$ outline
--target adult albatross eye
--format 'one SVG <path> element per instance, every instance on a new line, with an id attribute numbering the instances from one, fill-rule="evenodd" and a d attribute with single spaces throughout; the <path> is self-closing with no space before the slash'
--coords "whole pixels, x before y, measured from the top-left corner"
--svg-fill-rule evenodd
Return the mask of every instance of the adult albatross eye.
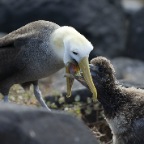
<path id="1" fill-rule="evenodd" d="M 78 53 L 77 52 L 73 52 L 73 54 L 77 55 Z"/>

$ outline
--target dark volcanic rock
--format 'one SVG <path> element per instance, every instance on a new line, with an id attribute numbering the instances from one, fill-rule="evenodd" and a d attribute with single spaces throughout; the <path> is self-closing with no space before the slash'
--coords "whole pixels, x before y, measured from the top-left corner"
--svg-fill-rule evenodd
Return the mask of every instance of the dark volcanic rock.
<path id="1" fill-rule="evenodd" d="M 46 110 L 42 109 L 36 109 L 18 106 L 19 105 L 1 104 L 0 107 L 0 143 L 3 144 L 56 144 L 97 144 L 96 138 L 91 134 L 86 126 L 81 122 L 72 116 L 65 114 L 61 112 L 47 112 Z"/>
<path id="2" fill-rule="evenodd" d="M 130 20 L 129 24 L 128 37 L 127 44 L 126 55 L 130 57 L 139 59 L 144 60 L 144 7 L 143 9 L 131 15 L 130 14 L 129 22 Z"/>
<path id="3" fill-rule="evenodd" d="M 74 1 L 62 0 L 31 0 L 27 1 L 23 0 L 15 1 L 17 0 L 4 0 L 0 2 L 0 31 L 9 32 L 18 28 L 32 21 L 42 19 L 52 21 L 57 23 L 60 25 L 70 25 L 74 27 L 88 38 L 94 45 L 96 49 L 91 55 L 92 58 L 96 55 L 102 55 L 111 57 L 116 56 L 121 54 L 124 49 L 125 43 L 125 25 L 124 14 L 122 9 L 120 5 L 120 0 L 78 0 Z"/>
<path id="4" fill-rule="evenodd" d="M 66 92 L 64 92 L 60 95 L 49 95 L 45 97 L 45 100 L 49 105 L 52 109 L 53 104 L 55 104 L 55 109 L 65 109 L 65 104 L 69 104 L 68 105 L 72 104 L 73 106 L 77 103 L 81 104 L 79 106 L 83 121 L 88 124 L 90 124 L 94 123 L 99 120 L 103 119 L 104 118 L 100 116 L 100 114 L 102 110 L 102 108 L 99 102 L 93 103 L 92 99 L 92 94 L 89 89 L 84 88 L 82 89 L 73 90 L 72 93 L 71 97 L 67 98 L 66 96 Z"/>
<path id="5" fill-rule="evenodd" d="M 71 104 L 75 102 L 79 102 L 77 101 L 87 103 L 90 97 L 91 100 L 92 94 L 88 89 L 84 88 L 82 89 L 77 89 L 72 91 L 72 93 L 71 97 L 66 98 L 68 97 L 66 97 L 67 93 L 65 92 L 62 93 L 62 95 L 49 95 L 45 97 L 45 99 L 48 103 L 48 101 L 52 102 L 56 102 L 56 100 L 57 102 L 56 106 L 57 105 L 58 107 L 62 107 L 60 106 L 63 105 L 63 103 L 61 101 L 57 101 L 57 100 L 61 98 L 62 97 L 64 97 L 65 101 L 64 99 L 64 103 Z M 55 99 L 56 96 L 58 99 Z"/>
<path id="6" fill-rule="evenodd" d="M 138 83 L 140 84 L 144 84 L 144 80 L 143 76 L 144 72 L 144 62 L 139 60 L 135 60 L 130 58 L 118 57 L 120 58 L 116 58 L 112 60 L 112 65 L 113 63 L 116 73 L 117 80 L 118 79 L 122 79 L 133 82 L 134 83 L 138 84 Z"/>

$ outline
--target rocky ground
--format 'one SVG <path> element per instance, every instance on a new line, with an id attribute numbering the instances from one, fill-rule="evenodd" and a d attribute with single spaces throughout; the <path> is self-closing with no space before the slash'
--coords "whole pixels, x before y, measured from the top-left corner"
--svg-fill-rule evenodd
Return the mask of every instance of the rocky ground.
<path id="1" fill-rule="evenodd" d="M 102 142 L 106 143 L 111 142 L 111 136 L 112 138 L 111 132 L 107 124 L 104 119 L 103 114 L 102 108 L 98 102 L 95 106 L 91 106 L 91 104 L 89 101 L 82 103 L 79 101 L 79 97 L 75 97 L 74 101 L 72 104 L 71 102 L 63 104 L 64 100 L 62 97 L 59 99 L 59 103 L 63 105 L 62 106 L 58 108 L 56 103 L 58 94 L 59 96 L 63 91 L 64 93 L 66 88 L 64 74 L 64 69 L 63 69 L 61 70 L 55 74 L 47 78 L 40 80 L 40 88 L 42 91 L 43 96 L 49 96 L 53 95 L 53 96 L 55 100 L 53 102 L 47 101 L 47 104 L 53 109 L 60 109 L 73 114 L 79 118 L 84 120 L 85 122 L 90 128 L 93 132 L 96 137 Z M 143 77 L 144 69 L 144 62 L 139 60 L 135 60 L 128 58 L 121 57 L 113 59 L 111 61 L 115 68 L 116 72 L 116 76 L 119 80 L 123 80 L 128 81 L 128 84 L 144 86 L 144 81 Z M 16 103 L 21 105 L 25 105 L 35 107 L 39 107 L 39 105 L 33 94 L 33 92 L 32 85 L 30 91 L 26 91 L 26 93 L 19 85 L 15 85 L 11 88 L 10 95 L 10 100 L 12 103 Z M 82 89 L 84 88 L 81 84 L 76 81 L 75 80 L 73 90 Z"/>
<path id="2" fill-rule="evenodd" d="M 82 121 L 71 115 L 61 111 L 56 111 L 48 112 L 47 110 L 40 108 L 35 108 L 11 104 L 2 104 L 1 102 L 0 109 L 0 142 L 3 144 L 11 144 L 9 143 L 16 144 L 58 144 L 56 143 L 63 144 L 78 144 L 76 143 L 83 144 L 98 144 L 97 140 L 96 139 L 92 134 L 92 133 L 88 128 Z"/>

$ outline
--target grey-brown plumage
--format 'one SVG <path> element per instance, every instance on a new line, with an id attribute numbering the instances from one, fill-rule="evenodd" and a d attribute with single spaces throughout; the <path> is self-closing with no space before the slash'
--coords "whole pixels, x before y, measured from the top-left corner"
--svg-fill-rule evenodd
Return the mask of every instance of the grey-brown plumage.
<path id="1" fill-rule="evenodd" d="M 15 31 L 14 31 L 0 39 L 0 91 L 4 96 L 4 101 L 8 101 L 8 95 L 10 87 L 14 84 L 20 84 L 24 87 L 29 87 L 30 83 L 34 85 L 34 92 L 36 96 L 36 97 L 41 104 L 42 106 L 47 107 L 45 103 L 42 98 L 41 94 L 38 87 L 38 80 L 41 78 L 48 76 L 62 68 L 64 66 L 63 59 L 57 56 L 52 47 L 50 44 L 50 36 L 53 32 L 54 31 L 60 27 L 56 24 L 51 22 L 40 20 L 42 21 L 39 21 L 33 22 Z"/>
<path id="2" fill-rule="evenodd" d="M 61 27 L 54 23 L 46 21 L 37 21 L 29 24 L 11 33 L 0 39 L 0 91 L 4 96 L 4 101 L 8 101 L 8 94 L 10 87 L 14 84 L 20 84 L 24 87 L 29 87 L 30 83 L 34 85 L 34 93 L 36 97 L 43 107 L 47 107 L 43 99 L 38 86 L 38 79 L 46 77 L 52 74 L 60 69 L 65 66 L 66 73 L 69 73 L 69 67 L 71 63 L 75 62 L 79 68 L 77 71 L 81 70 L 82 71 L 87 83 L 91 90 L 95 99 L 97 93 L 91 78 L 90 72 L 88 64 L 88 58 L 90 53 L 93 49 L 93 45 L 82 35 L 78 31 L 72 27 L 66 26 L 61 26 Z M 67 78 L 66 77 L 68 97 L 71 95 L 71 79 Z"/>
<path id="3" fill-rule="evenodd" d="M 97 88 L 98 96 L 98 100 L 102 105 L 103 106 L 106 119 L 112 131 L 113 135 L 113 143 L 116 144 L 144 144 L 144 90 L 135 88 L 133 87 L 127 88 L 120 85 L 116 79 L 114 75 L 114 69 L 110 61 L 105 58 L 101 57 L 97 57 L 91 61 L 91 63 L 90 67 L 92 76 L 94 83 Z M 87 86 L 83 79 L 78 78 L 78 80 L 84 84 L 86 86 Z"/>

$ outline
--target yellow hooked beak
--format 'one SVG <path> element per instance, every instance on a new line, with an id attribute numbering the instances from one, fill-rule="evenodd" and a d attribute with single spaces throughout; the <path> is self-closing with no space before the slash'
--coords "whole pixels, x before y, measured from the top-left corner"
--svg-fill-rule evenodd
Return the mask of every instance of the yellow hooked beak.
<path id="1" fill-rule="evenodd" d="M 90 72 L 89 66 L 88 57 L 84 57 L 84 59 L 83 57 L 79 63 L 78 62 L 79 67 L 81 70 L 83 74 L 83 76 L 92 93 L 93 93 L 93 100 L 96 101 L 97 99 L 97 91 L 93 83 L 92 78 Z M 67 79 L 67 96 L 69 96 L 70 98 L 71 94 L 71 90 L 74 79 L 69 77 L 65 78 Z M 69 67 L 66 67 L 66 72 L 69 73 L 70 73 Z M 79 71 L 79 69 L 76 70 Z"/>

